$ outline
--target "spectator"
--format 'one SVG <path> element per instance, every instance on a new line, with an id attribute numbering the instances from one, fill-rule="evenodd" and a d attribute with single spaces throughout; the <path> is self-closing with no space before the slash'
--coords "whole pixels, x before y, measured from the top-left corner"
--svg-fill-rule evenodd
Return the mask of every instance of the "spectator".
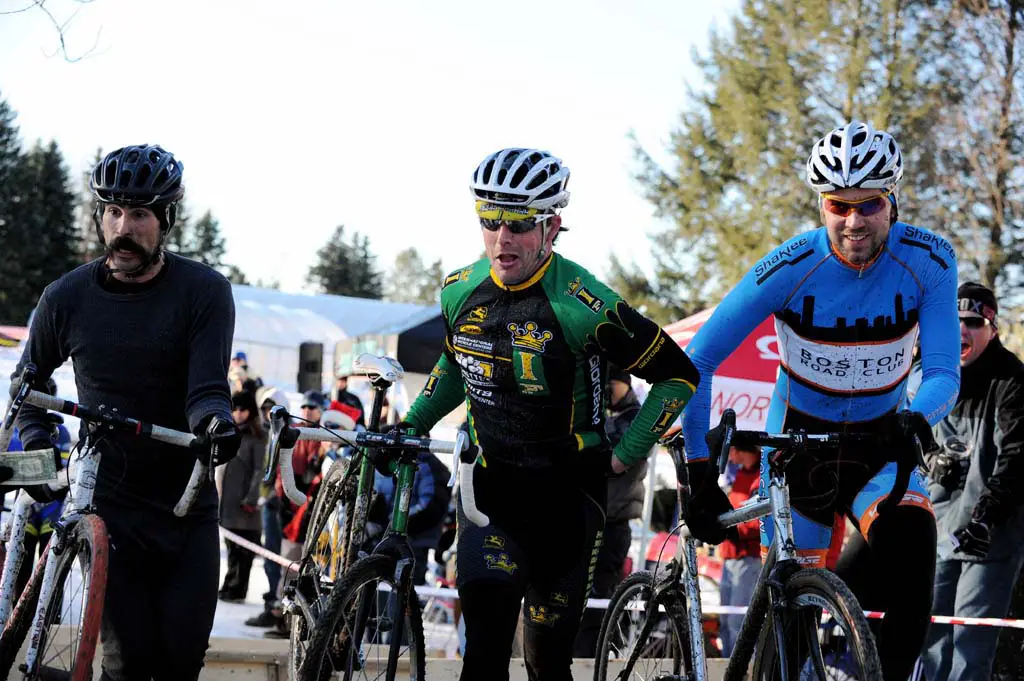
<path id="1" fill-rule="evenodd" d="M 335 392 L 333 401 L 347 406 L 347 407 L 358 411 L 358 416 L 352 415 L 358 425 L 365 427 L 364 408 L 362 403 L 358 396 L 348 391 L 348 383 L 349 375 L 346 373 L 342 373 L 337 376 L 336 381 Z M 341 411 L 345 411 L 351 415 L 353 413 L 338 408 L 337 405 L 332 404 L 330 409 L 337 409 Z M 380 423 L 385 423 L 383 417 Z"/>
<path id="2" fill-rule="evenodd" d="M 998 305 L 993 291 L 977 283 L 964 283 L 958 291 L 961 343 L 961 388 L 952 411 L 934 427 L 940 449 L 929 456 L 930 481 L 929 490 L 939 528 L 938 557 L 934 585 L 933 614 L 961 617 L 1005 617 L 1024 552 L 1024 453 L 1024 364 L 1000 343 L 997 321 Z M 999 629 L 993 627 L 932 625 L 921 662 L 928 681 L 989 681 Z"/>
<path id="3" fill-rule="evenodd" d="M 297 560 L 301 558 L 302 544 L 302 516 L 299 512 L 300 508 L 285 497 L 282 481 L 279 474 L 275 486 L 277 496 L 281 499 L 281 511 L 282 537 L 280 554 L 286 559 Z M 308 493 L 313 480 L 318 476 L 321 462 L 320 449 L 321 442 L 303 440 L 296 443 L 292 451 L 292 462 L 296 486 L 304 493 Z M 300 406 L 300 417 L 295 425 L 301 427 L 320 423 L 325 400 L 323 394 L 317 391 L 306 391 Z M 263 635 L 269 638 L 288 638 L 282 618 L 277 626 Z M 283 596 L 283 589 L 286 579 L 278 581 L 276 600 L 279 602 Z"/>
<path id="4" fill-rule="evenodd" d="M 259 543 L 261 534 L 260 510 L 258 505 L 266 440 L 254 394 L 240 390 L 232 396 L 232 416 L 243 436 L 238 455 L 222 467 L 217 473 L 221 476 L 220 521 L 222 527 L 254 543 Z M 254 556 L 251 551 L 225 539 L 227 550 L 227 569 L 219 595 L 220 600 L 231 602 L 240 602 L 244 600 L 248 591 L 250 571 Z"/>
<path id="5" fill-rule="evenodd" d="M 723 568 L 720 586 L 720 601 L 721 605 L 742 606 L 749 605 L 761 566 L 759 521 L 755 519 L 737 525 L 738 537 L 724 541 L 720 546 L 720 556 L 723 560 Z M 732 447 L 729 456 L 730 462 L 735 465 L 735 474 L 728 492 L 729 499 L 733 507 L 737 508 L 757 494 L 760 473 L 759 466 L 761 455 L 759 451 Z M 722 654 L 725 658 L 730 656 L 743 621 L 744 615 L 723 615 L 721 621 Z"/>
<path id="6" fill-rule="evenodd" d="M 246 352 L 238 351 L 231 359 L 228 376 L 232 392 L 246 391 L 255 394 L 263 385 L 263 381 L 259 377 L 254 375 L 250 372 Z"/>
<path id="7" fill-rule="evenodd" d="M 647 470 L 647 460 L 643 459 L 622 474 L 609 478 L 605 527 L 592 582 L 591 598 L 610 598 L 619 582 L 623 579 L 624 566 L 632 540 L 630 520 L 641 518 L 644 498 L 644 480 Z M 641 405 L 631 386 L 630 374 L 609 363 L 608 372 L 607 398 L 609 406 L 605 429 L 610 446 L 616 446 L 640 410 Z M 573 657 L 591 659 L 594 655 L 604 610 L 588 608 L 584 612 L 579 632 L 574 645 Z"/>
<path id="8" fill-rule="evenodd" d="M 430 550 L 438 546 L 451 499 L 451 492 L 447 485 L 451 471 L 436 455 L 426 449 L 418 453 L 418 467 L 409 504 L 407 532 L 415 557 L 413 584 L 425 585 Z M 376 470 L 374 484 L 376 495 L 369 519 L 382 532 L 389 524 L 395 497 L 395 477 L 383 475 Z"/>
<path id="9" fill-rule="evenodd" d="M 264 548 L 276 554 L 280 554 L 282 541 L 281 498 L 277 493 L 275 476 L 275 483 L 268 485 L 261 485 L 259 503 L 260 509 Z M 258 615 L 245 620 L 246 626 L 263 627 L 274 627 L 281 623 L 282 619 L 278 605 L 277 596 L 281 575 L 281 566 L 273 561 L 264 559 L 263 564 L 268 583 L 268 591 L 263 594 L 264 610 Z M 257 390 L 256 397 L 264 424 L 269 424 L 269 412 L 275 406 L 288 407 L 287 397 L 280 389 L 270 386 L 265 386 Z M 263 462 L 264 470 L 268 462 L 264 458 Z"/>

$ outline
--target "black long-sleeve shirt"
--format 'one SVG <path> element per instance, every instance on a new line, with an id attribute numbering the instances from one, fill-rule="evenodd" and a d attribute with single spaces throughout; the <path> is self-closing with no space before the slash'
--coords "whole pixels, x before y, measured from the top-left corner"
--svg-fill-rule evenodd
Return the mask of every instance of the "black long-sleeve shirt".
<path id="1" fill-rule="evenodd" d="M 49 285 L 39 301 L 16 377 L 28 360 L 38 367 L 36 386 L 42 386 L 54 370 L 71 357 L 80 404 L 113 407 L 129 417 L 181 431 L 193 430 L 210 414 L 231 420 L 227 371 L 234 327 L 234 304 L 229 281 L 209 267 L 167 252 L 165 267 L 156 280 L 134 287 L 104 285 L 103 259 L 83 265 Z M 124 434 L 114 434 L 104 447 L 96 491 L 97 500 L 109 499 L 121 505 L 172 509 L 186 487 L 196 457 L 190 450 Z M 48 437 L 43 411 L 26 405 L 17 421 L 24 441 Z M 207 483 L 196 502 L 193 512 L 216 513 L 217 501 L 215 486 Z"/>

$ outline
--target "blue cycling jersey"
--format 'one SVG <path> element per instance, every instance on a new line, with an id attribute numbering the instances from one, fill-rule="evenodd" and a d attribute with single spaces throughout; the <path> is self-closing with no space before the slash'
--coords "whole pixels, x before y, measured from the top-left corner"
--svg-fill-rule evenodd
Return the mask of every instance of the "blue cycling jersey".
<path id="1" fill-rule="evenodd" d="M 684 415 L 687 461 L 696 461 L 708 458 L 704 436 L 710 424 L 712 376 L 719 365 L 760 322 L 774 314 L 781 364 L 768 415 L 768 430 L 780 431 L 790 409 L 830 422 L 845 423 L 873 420 L 897 408 L 904 398 L 907 375 L 911 368 L 913 348 L 920 329 L 923 381 L 909 408 L 923 413 L 933 425 L 950 410 L 958 393 L 960 336 L 956 304 L 957 266 L 954 251 L 947 241 L 926 230 L 897 221 L 876 258 L 861 268 L 848 263 L 832 248 L 825 227 L 792 238 L 759 261 L 724 300 L 686 348 L 702 379 Z"/>

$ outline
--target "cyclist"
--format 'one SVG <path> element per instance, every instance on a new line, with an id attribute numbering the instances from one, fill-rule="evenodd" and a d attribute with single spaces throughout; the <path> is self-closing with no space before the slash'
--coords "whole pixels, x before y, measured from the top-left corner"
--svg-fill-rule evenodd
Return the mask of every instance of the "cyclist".
<path id="1" fill-rule="evenodd" d="M 212 467 L 235 456 L 241 437 L 232 420 L 227 374 L 235 319 L 230 283 L 212 268 L 163 250 L 165 240 L 174 223 L 177 203 L 183 195 L 182 164 L 160 146 L 136 145 L 111 151 L 94 167 L 89 185 L 98 203 L 94 221 L 106 254 L 51 283 L 41 295 L 16 375 L 28 361 L 37 365 L 36 388 L 42 387 L 53 371 L 71 357 L 80 402 L 111 407 L 140 420 L 201 435 L 205 446 L 194 451 Z M 188 450 L 112 432 L 99 437 L 102 456 L 96 485 L 95 508 L 106 524 L 111 541 L 102 631 L 103 679 L 195 679 L 199 677 L 215 614 L 220 566 L 216 489 L 212 483 L 205 484 L 187 518 L 174 517 L 172 509 L 187 485 L 197 454 Z M 25 406 L 18 421 L 26 449 L 46 448 L 50 443 L 46 412 Z M 46 487 L 32 492 L 45 497 Z"/>
<path id="2" fill-rule="evenodd" d="M 835 511 L 845 514 L 859 528 L 836 567 L 865 608 L 885 611 L 877 642 L 885 679 L 906 679 L 920 650 L 929 621 L 935 565 L 936 525 L 924 478 L 915 470 L 908 492 L 897 507 L 879 517 L 875 507 L 892 487 L 899 458 L 917 459 L 913 436 L 930 443 L 931 427 L 950 410 L 959 388 L 959 335 L 956 306 L 957 265 L 953 249 L 942 237 L 898 220 L 898 187 L 904 171 L 898 143 L 888 134 L 856 120 L 830 131 L 815 144 L 806 165 L 807 182 L 817 193 L 823 227 L 792 238 L 757 262 L 698 332 L 688 350 L 703 379 L 684 419 L 688 461 L 699 476 L 709 452 L 704 437 L 710 423 L 711 377 L 717 367 L 767 315 L 774 315 L 782 364 L 768 415 L 768 430 L 877 432 L 887 438 L 888 447 L 844 449 L 830 462 L 795 460 L 786 471 L 791 493 L 795 539 L 805 565 L 824 567 Z M 696 493 L 686 520 L 695 537 L 716 544 L 725 538 L 710 519 L 731 507 L 723 492 L 712 483 Z M 922 384 L 907 411 L 899 411 L 919 329 L 923 372 Z M 772 523 L 762 523 L 762 547 L 771 541 Z M 762 486 L 768 470 L 762 458 Z"/>
<path id="3" fill-rule="evenodd" d="M 471 185 L 487 258 L 449 274 L 442 284 L 441 303 L 446 325 L 445 350 L 403 424 L 422 434 L 463 401 L 468 405 L 470 439 L 482 447 L 474 475 L 479 509 L 491 517 L 488 527 L 474 527 L 460 511 L 457 551 L 457 581 L 467 632 L 462 679 L 508 679 L 511 648 L 521 604 L 525 620 L 524 649 L 530 679 L 571 679 L 572 648 L 592 577 L 604 522 L 608 471 L 621 472 L 645 459 L 651 446 L 691 397 L 698 375 L 686 356 L 656 324 L 641 315 L 587 271 L 552 250 L 563 226 L 558 210 L 568 204 L 569 169 L 548 152 L 511 147 L 489 155 L 474 172 Z M 612 453 L 604 431 L 606 359 L 654 384 L 645 404 Z"/>

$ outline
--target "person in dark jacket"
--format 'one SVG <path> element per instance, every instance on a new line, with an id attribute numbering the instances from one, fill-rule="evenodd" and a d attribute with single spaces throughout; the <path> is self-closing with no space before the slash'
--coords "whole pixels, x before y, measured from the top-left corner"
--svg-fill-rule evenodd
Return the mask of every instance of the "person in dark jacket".
<path id="1" fill-rule="evenodd" d="M 998 305 L 993 291 L 979 284 L 965 283 L 957 291 L 961 327 L 961 390 L 952 411 L 934 427 L 940 450 L 929 457 L 930 479 L 929 491 L 935 510 L 939 531 L 933 614 L 963 617 L 1005 617 L 1024 551 L 1024 364 L 999 341 L 997 319 Z M 921 664 L 928 681 L 988 681 L 1000 629 L 991 627 L 932 625 Z"/>
<path id="2" fill-rule="evenodd" d="M 647 461 L 643 459 L 623 474 L 610 477 L 608 484 L 607 513 L 602 542 L 594 571 L 591 598 L 610 598 L 623 576 L 623 570 L 632 539 L 629 522 L 642 516 L 645 490 L 643 482 L 647 471 Z M 642 406 L 632 388 L 630 374 L 609 363 L 607 392 L 609 406 L 605 429 L 610 445 L 615 446 L 633 421 Z M 604 610 L 588 608 L 585 612 L 574 646 L 573 656 L 583 658 L 593 658 Z"/>
<path id="3" fill-rule="evenodd" d="M 221 476 L 220 523 L 222 527 L 250 541 L 259 544 L 261 535 L 261 521 L 259 503 L 262 468 L 266 439 L 255 397 L 250 391 L 239 391 L 232 395 L 232 416 L 243 436 L 238 455 L 222 467 L 217 473 Z M 229 602 L 239 602 L 244 600 L 248 591 L 250 571 L 254 556 L 249 550 L 225 539 L 227 551 L 227 568 L 219 594 L 220 599 Z"/>

